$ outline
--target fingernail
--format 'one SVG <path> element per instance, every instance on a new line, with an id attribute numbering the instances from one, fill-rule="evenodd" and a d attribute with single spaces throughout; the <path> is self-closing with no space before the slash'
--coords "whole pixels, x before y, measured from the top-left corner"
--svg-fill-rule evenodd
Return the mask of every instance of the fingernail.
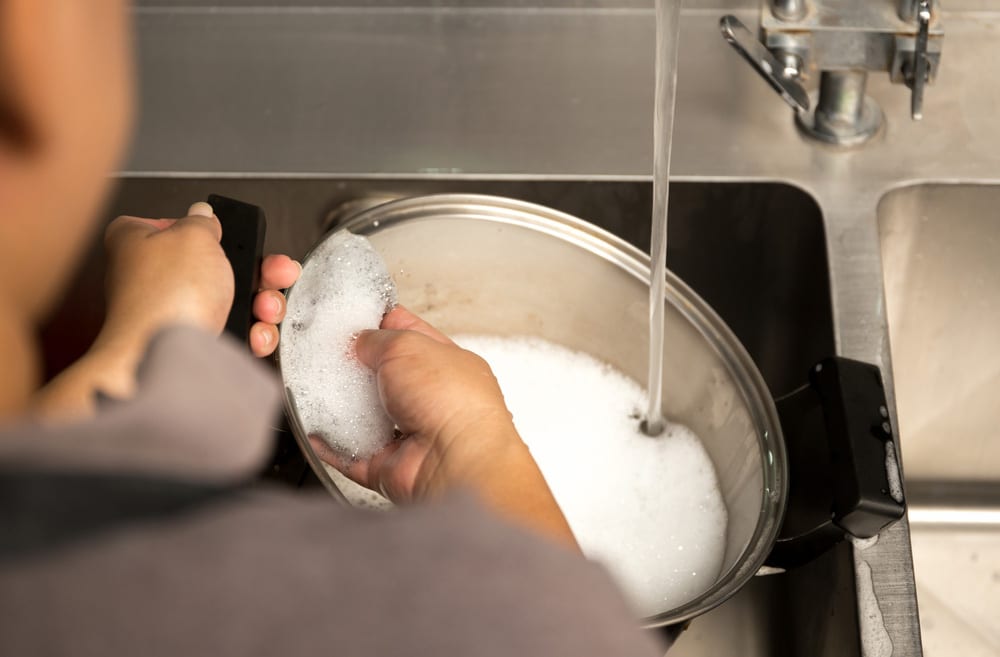
<path id="1" fill-rule="evenodd" d="M 260 332 L 262 341 L 264 346 L 268 346 L 270 344 L 272 337 L 270 331 L 265 330 Z"/>
<path id="2" fill-rule="evenodd" d="M 303 266 L 302 265 L 299 261 L 295 260 L 292 261 L 297 265 L 299 271 L 299 275 L 301 275 L 303 270 Z"/>
<path id="3" fill-rule="evenodd" d="M 187 212 L 187 216 L 195 216 L 214 217 L 214 211 L 210 204 L 200 201 L 190 206 Z"/>
<path id="4" fill-rule="evenodd" d="M 270 304 L 272 308 L 272 312 L 276 314 L 280 313 L 282 308 L 281 303 L 277 298 L 271 297 L 270 300 Z"/>

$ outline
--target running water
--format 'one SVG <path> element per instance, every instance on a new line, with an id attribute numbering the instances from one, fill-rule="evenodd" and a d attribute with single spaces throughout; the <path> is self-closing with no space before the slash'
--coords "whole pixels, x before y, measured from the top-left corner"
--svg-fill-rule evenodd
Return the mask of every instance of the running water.
<path id="1" fill-rule="evenodd" d="M 674 116 L 681 0 L 656 0 L 656 20 L 653 193 L 652 223 L 650 252 L 651 258 L 648 391 L 647 411 L 641 427 L 649 435 L 659 435 L 665 426 L 662 411 L 662 385 L 664 342 L 664 305 L 667 237 L 668 188 L 673 122 Z"/>

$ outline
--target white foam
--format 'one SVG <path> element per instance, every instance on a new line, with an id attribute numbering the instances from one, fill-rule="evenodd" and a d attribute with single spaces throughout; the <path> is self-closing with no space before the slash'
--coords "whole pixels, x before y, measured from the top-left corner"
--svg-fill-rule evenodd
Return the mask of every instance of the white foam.
<path id="1" fill-rule="evenodd" d="M 675 608 L 708 589 L 719 576 L 724 554 L 727 514 L 711 461 L 696 435 L 684 426 L 670 423 L 662 436 L 651 438 L 638 431 L 638 412 L 645 404 L 645 394 L 637 382 L 594 358 L 536 338 L 506 338 L 464 335 L 455 338 L 458 343 L 487 359 L 496 375 L 521 436 L 529 446 L 585 553 L 604 564 L 631 598 L 636 611 L 645 617 Z"/>
<path id="2" fill-rule="evenodd" d="M 394 424 L 382 408 L 373 372 L 356 359 L 353 349 L 354 336 L 361 330 L 378 328 L 383 316 L 396 302 L 395 286 L 382 259 L 366 239 L 344 231 L 328 238 L 310 255 L 299 280 L 289 294 L 287 314 L 281 330 L 281 356 L 283 377 L 293 396 L 304 430 L 321 438 L 336 451 L 355 458 L 369 456 L 393 439 Z"/>
<path id="3" fill-rule="evenodd" d="M 849 536 L 849 539 L 856 549 L 863 551 L 868 549 L 873 546 L 876 545 L 879 539 L 879 535 L 877 534 L 871 537 L 862 539 L 853 536 Z"/>
<path id="4" fill-rule="evenodd" d="M 885 443 L 885 463 L 887 479 L 890 495 L 896 502 L 901 504 L 904 500 L 902 484 L 894 444 L 890 436 Z"/>
<path id="5" fill-rule="evenodd" d="M 890 657 L 893 653 L 893 644 L 886 628 L 882 611 L 874 589 L 871 567 L 867 561 L 860 561 L 855 565 L 856 585 L 858 600 L 858 615 L 861 643 L 866 657 Z"/>

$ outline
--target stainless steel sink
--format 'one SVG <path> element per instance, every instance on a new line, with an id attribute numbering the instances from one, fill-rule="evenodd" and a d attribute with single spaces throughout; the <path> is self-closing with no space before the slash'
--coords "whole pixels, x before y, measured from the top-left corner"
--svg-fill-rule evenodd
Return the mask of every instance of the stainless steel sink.
<path id="1" fill-rule="evenodd" d="M 1000 437 L 998 431 L 1000 388 L 1000 350 L 996 349 L 1000 328 L 1000 234 L 1000 185 L 920 185 L 902 188 L 887 194 L 878 207 L 887 311 L 901 439 L 907 445 L 903 455 L 912 503 L 921 506 L 975 506 L 1000 508 Z"/>
<path id="2" fill-rule="evenodd" d="M 878 210 L 887 317 L 893 364 L 899 428 L 906 474 L 916 582 L 927 654 L 995 654 L 1000 645 L 995 610 L 1000 598 L 1000 432 L 1000 352 L 997 348 L 1000 323 L 1000 184 L 922 184 L 895 189 L 882 198 Z"/>
<path id="3" fill-rule="evenodd" d="M 801 385 L 811 364 L 835 351 L 823 216 L 813 198 L 796 187 L 773 183 L 683 181 L 671 185 L 669 265 L 718 311 L 749 350 L 775 396 Z M 171 217 L 214 191 L 262 205 L 268 216 L 267 249 L 300 257 L 316 242 L 344 204 L 361 199 L 442 192 L 470 192 L 505 195 L 548 205 L 594 222 L 644 249 L 648 246 L 651 191 L 649 182 L 561 180 L 479 180 L 354 178 L 154 178 L 123 178 L 106 216 L 122 214 Z M 758 578 L 725 605 L 698 619 L 680 636 L 673 655 L 860 654 L 850 549 L 844 544 L 816 562 L 789 573 Z M 86 336 L 95 332 L 101 315 L 91 301 L 100 294 L 101 254 L 96 242 L 76 286 L 47 332 L 50 357 L 55 368 L 86 346 Z M 312 486 L 313 481 L 289 436 L 282 434 L 281 445 L 267 477 L 295 486 Z M 71 327 L 76 335 L 75 346 L 66 341 Z M 81 330 L 81 316 L 89 325 Z"/>

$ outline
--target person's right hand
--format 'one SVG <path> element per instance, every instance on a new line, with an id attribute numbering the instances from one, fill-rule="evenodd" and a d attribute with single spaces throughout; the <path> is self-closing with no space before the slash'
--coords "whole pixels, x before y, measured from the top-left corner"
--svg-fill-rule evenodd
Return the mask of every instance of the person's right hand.
<path id="1" fill-rule="evenodd" d="M 357 482 L 381 493 L 396 503 L 403 503 L 432 497 L 456 488 L 472 489 L 489 505 L 511 518 L 574 546 L 575 540 L 528 449 L 516 431 L 497 382 L 487 363 L 475 354 L 463 349 L 437 330 L 401 306 L 386 314 L 378 331 L 363 331 L 357 339 L 356 352 L 360 361 L 375 371 L 382 404 L 403 435 L 370 458 L 352 461 L 337 454 L 316 437 L 310 440 L 318 455 Z"/>
<path id="2" fill-rule="evenodd" d="M 361 362 L 375 371 L 382 404 L 403 435 L 369 459 L 352 461 L 336 454 L 317 438 L 311 442 L 324 459 L 338 467 L 358 483 L 381 492 L 395 502 L 405 502 L 422 498 L 455 484 L 478 468 L 482 456 L 489 454 L 494 459 L 510 450 L 523 447 L 495 378 L 486 362 L 478 356 L 461 348 L 439 331 L 402 307 L 396 307 L 384 317 L 380 330 L 362 332 L 356 340 L 356 353 Z"/>

